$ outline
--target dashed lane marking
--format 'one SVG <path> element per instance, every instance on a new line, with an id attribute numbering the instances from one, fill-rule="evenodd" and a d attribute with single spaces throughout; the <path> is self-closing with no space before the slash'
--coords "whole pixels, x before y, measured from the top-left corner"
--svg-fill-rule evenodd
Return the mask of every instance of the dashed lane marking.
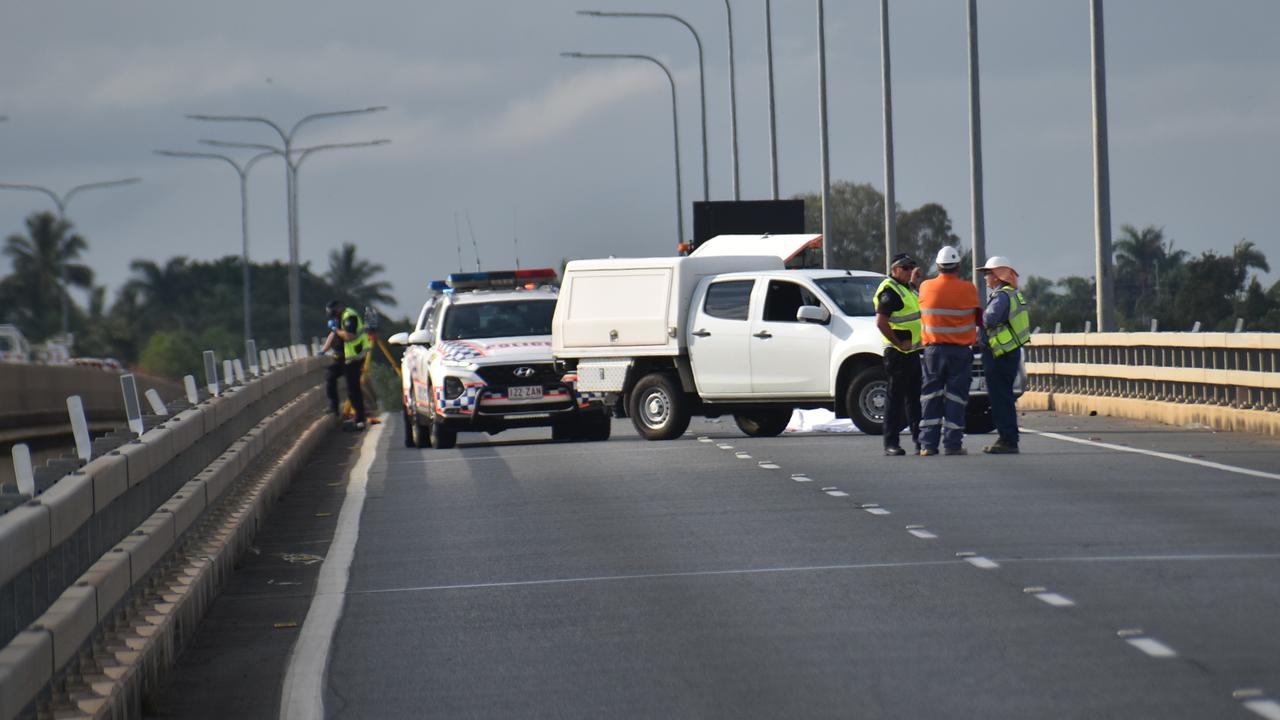
<path id="1" fill-rule="evenodd" d="M 977 568 L 986 570 L 999 569 L 1000 564 L 988 558 L 981 556 L 974 556 L 972 557 L 965 558 L 965 561 Z"/>
<path id="2" fill-rule="evenodd" d="M 879 516 L 890 515 L 890 511 L 874 503 L 861 504 L 861 509 L 870 514 Z"/>
<path id="3" fill-rule="evenodd" d="M 812 479 L 802 474 L 793 474 L 791 477 L 792 480 L 796 482 L 812 482 Z"/>
<path id="4" fill-rule="evenodd" d="M 774 470 L 781 469 L 780 465 L 767 461 L 761 461 L 758 466 L 763 469 L 767 469 Z"/>
<path id="5" fill-rule="evenodd" d="M 723 450 L 734 450 L 734 445 L 722 443 L 717 445 L 717 447 Z"/>
<path id="6" fill-rule="evenodd" d="M 1036 598 L 1049 605 L 1055 607 L 1073 607 L 1076 603 L 1072 600 L 1058 593 L 1053 592 L 1035 593 Z"/>
<path id="7" fill-rule="evenodd" d="M 936 534 L 926 529 L 925 527 L 916 525 L 918 526 L 907 526 L 906 528 L 909 533 L 918 538 L 929 540 L 939 538 Z"/>
<path id="8" fill-rule="evenodd" d="M 1264 698 L 1258 699 L 1248 700 L 1243 703 L 1244 707 L 1258 715 L 1269 720 L 1280 720 L 1280 704 L 1274 700 Z"/>
<path id="9" fill-rule="evenodd" d="M 1127 638 L 1126 642 L 1148 655 L 1154 658 L 1172 658 L 1177 657 L 1176 651 L 1167 645 L 1155 639 L 1147 637 L 1140 637 L 1138 638 Z"/>
<path id="10" fill-rule="evenodd" d="M 703 443 L 711 443 L 714 441 L 710 437 L 706 436 L 699 436 L 697 439 L 698 442 Z"/>
<path id="11" fill-rule="evenodd" d="M 1272 473 L 1163 452 L 1143 449 L 1079 438 L 1055 433 L 1023 428 L 1023 432 L 1066 442 L 1097 447 L 1123 452 L 1139 454 L 1177 462 L 1199 466 L 1236 474 L 1267 479 L 1280 480 L 1280 474 Z"/>
<path id="12" fill-rule="evenodd" d="M 738 452 L 734 455 L 739 459 L 750 459 L 753 457 L 749 453 L 743 452 Z"/>

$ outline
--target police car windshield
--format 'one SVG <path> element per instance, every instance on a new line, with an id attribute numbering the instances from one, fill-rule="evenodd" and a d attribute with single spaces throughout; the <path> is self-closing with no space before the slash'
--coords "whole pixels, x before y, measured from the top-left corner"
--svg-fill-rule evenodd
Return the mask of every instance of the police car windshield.
<path id="1" fill-rule="evenodd" d="M 853 317 L 862 316 L 869 317 L 874 315 L 874 296 L 877 288 L 884 279 L 878 276 L 844 276 L 840 277 L 821 278 L 816 280 L 817 286 L 834 301 L 844 315 Z"/>
<path id="2" fill-rule="evenodd" d="M 442 339 L 446 341 L 454 340 L 522 336 L 551 335 L 551 322 L 556 303 L 555 299 L 519 300 L 456 304 L 450 307 L 445 316 L 442 331 Z"/>

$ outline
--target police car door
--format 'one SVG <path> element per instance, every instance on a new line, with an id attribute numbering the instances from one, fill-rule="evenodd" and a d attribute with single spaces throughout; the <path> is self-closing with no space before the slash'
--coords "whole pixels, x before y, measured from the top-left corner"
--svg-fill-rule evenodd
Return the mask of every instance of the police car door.
<path id="1" fill-rule="evenodd" d="M 829 394 L 829 375 L 832 335 L 827 325 L 796 321 L 797 310 L 804 305 L 826 307 L 805 285 L 788 280 L 770 279 L 766 284 L 764 301 L 753 308 L 749 348 L 753 394 L 786 397 L 825 396 Z"/>
<path id="2" fill-rule="evenodd" d="M 749 318 L 752 294 L 756 281 L 752 279 L 731 279 L 712 282 L 708 287 L 699 306 L 692 312 L 689 330 L 689 353 L 699 393 L 704 397 L 710 398 L 746 395 L 751 392 L 751 377 L 747 354 L 750 327 Z"/>

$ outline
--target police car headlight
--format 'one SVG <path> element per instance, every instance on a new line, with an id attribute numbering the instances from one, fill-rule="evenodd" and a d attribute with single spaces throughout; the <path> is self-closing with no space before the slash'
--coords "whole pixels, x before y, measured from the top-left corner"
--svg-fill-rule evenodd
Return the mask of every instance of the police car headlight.
<path id="1" fill-rule="evenodd" d="M 443 367 L 469 370 L 470 371 L 475 371 L 479 366 L 476 364 L 468 361 L 446 360 L 441 363 Z"/>
<path id="2" fill-rule="evenodd" d="M 445 397 L 450 400 L 458 398 L 465 390 L 463 383 L 458 378 L 449 376 L 445 378 L 443 389 Z"/>

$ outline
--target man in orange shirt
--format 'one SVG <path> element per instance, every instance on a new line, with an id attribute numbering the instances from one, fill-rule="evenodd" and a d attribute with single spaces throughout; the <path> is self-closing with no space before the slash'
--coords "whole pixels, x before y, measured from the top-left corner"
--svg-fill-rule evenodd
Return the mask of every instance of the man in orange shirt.
<path id="1" fill-rule="evenodd" d="M 945 246 L 937 253 L 936 261 L 940 275 L 921 284 L 919 301 L 921 310 L 923 351 L 922 408 L 920 427 L 921 456 L 939 454 L 939 440 L 945 455 L 967 455 L 962 445 L 973 360 L 972 347 L 977 341 L 977 328 L 981 313 L 976 287 L 958 276 L 961 255 L 954 247 Z"/>

